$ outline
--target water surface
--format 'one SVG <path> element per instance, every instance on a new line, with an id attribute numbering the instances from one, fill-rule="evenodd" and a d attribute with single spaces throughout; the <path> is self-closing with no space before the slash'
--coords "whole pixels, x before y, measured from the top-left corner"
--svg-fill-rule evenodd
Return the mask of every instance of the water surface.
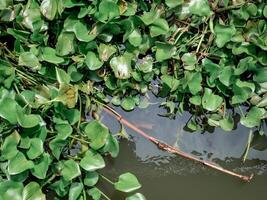
<path id="1" fill-rule="evenodd" d="M 179 200 L 210 199 L 223 200 L 227 199 L 232 200 L 240 199 L 244 200 L 249 199 L 266 199 L 267 165 L 267 151 L 263 149 L 259 150 L 251 148 L 248 155 L 246 162 L 242 164 L 242 157 L 246 147 L 249 131 L 248 129 L 240 125 L 233 132 L 225 132 L 218 127 L 213 133 L 206 132 L 202 133 L 191 133 L 184 130 L 185 125 L 191 114 L 187 113 L 181 116 L 177 116 L 175 120 L 159 116 L 158 113 L 165 113 L 164 109 L 159 108 L 159 100 L 150 95 L 150 101 L 153 102 L 147 109 L 137 109 L 129 113 L 117 108 L 115 109 L 128 120 L 134 123 L 152 136 L 164 141 L 169 144 L 177 147 L 202 159 L 212 161 L 226 168 L 246 175 L 255 174 L 255 176 L 251 183 L 245 183 L 236 178 L 231 177 L 191 161 L 158 149 L 155 145 L 145 139 L 141 136 L 129 129 L 126 129 L 131 138 L 129 141 L 123 139 L 120 144 L 120 153 L 118 158 L 109 160 L 108 165 L 102 172 L 106 176 L 114 179 L 122 173 L 129 171 L 135 174 L 142 184 L 141 192 L 146 196 L 148 200 Z M 114 134 L 120 130 L 120 124 L 108 114 L 102 113 L 102 120 L 111 130 Z M 110 187 L 101 181 L 100 185 L 109 195 L 114 200 L 122 200 L 126 198 L 122 193 L 116 192 Z"/>

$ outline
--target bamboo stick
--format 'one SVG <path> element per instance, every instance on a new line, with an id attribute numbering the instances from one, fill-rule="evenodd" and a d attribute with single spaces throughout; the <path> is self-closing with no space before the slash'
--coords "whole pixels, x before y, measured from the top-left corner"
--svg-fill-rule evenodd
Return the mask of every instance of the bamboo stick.
<path id="1" fill-rule="evenodd" d="M 169 145 L 149 135 L 142 130 L 137 127 L 133 124 L 125 119 L 113 109 L 106 105 L 103 105 L 103 107 L 104 111 L 114 117 L 121 123 L 133 130 L 148 140 L 152 142 L 158 146 L 159 148 L 171 153 L 181 156 L 190 160 L 196 161 L 197 162 L 214 169 L 226 174 L 236 177 L 246 182 L 251 182 L 249 181 L 253 178 L 253 174 L 251 174 L 251 176 L 242 175 L 229 170 L 223 168 L 212 162 L 202 160 L 189 154 L 184 152 L 177 148 Z"/>

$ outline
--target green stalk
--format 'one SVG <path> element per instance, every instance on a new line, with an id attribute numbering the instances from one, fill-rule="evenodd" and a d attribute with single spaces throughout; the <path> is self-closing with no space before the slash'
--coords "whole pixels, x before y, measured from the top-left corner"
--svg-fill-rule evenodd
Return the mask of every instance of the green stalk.
<path id="1" fill-rule="evenodd" d="M 111 181 L 111 180 L 104 176 L 105 175 L 100 174 L 100 178 L 101 177 L 109 183 L 113 185 L 115 184 L 115 183 Z"/>
<path id="2" fill-rule="evenodd" d="M 240 3 L 242 4 L 233 5 L 222 8 L 219 8 L 214 11 L 217 13 L 218 13 L 230 10 L 235 9 L 237 9 L 243 6 L 245 3 Z"/>
<path id="3" fill-rule="evenodd" d="M 108 200 L 111 200 L 107 195 L 98 188 L 96 187 L 99 191 L 103 197 L 104 197 Z"/>

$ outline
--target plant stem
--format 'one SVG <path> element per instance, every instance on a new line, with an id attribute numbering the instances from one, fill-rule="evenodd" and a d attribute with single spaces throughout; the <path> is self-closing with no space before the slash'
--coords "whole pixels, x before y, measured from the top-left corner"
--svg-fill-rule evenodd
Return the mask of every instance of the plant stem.
<path id="1" fill-rule="evenodd" d="M 82 107 L 82 102 L 80 94 L 78 94 L 79 106 L 80 115 L 77 125 L 77 129 L 79 129 L 81 121 L 81 117 Z"/>
<path id="2" fill-rule="evenodd" d="M 242 160 L 243 162 L 244 163 L 246 159 L 247 158 L 251 143 L 253 137 L 253 133 L 251 129 L 248 136 L 247 146 Z"/>
<path id="3" fill-rule="evenodd" d="M 98 188 L 96 187 L 99 191 L 103 197 L 104 197 L 108 200 L 111 200 L 107 195 Z"/>
<path id="4" fill-rule="evenodd" d="M 208 24 L 205 28 L 204 32 L 203 32 L 200 40 L 196 50 L 196 53 L 198 53 L 201 45 L 203 41 L 208 28 Z"/>
<path id="5" fill-rule="evenodd" d="M 240 105 L 238 107 L 243 118 L 244 117 L 245 117 L 244 113 Z"/>
<path id="6" fill-rule="evenodd" d="M 90 144 L 91 143 L 83 139 L 70 135 L 69 137 L 73 139 L 77 140 L 84 143 Z"/>
<path id="7" fill-rule="evenodd" d="M 235 9 L 237 9 L 243 6 L 245 3 L 240 3 L 242 4 L 233 5 L 222 8 L 219 8 L 214 11 L 217 13 L 218 13 L 230 10 Z"/>
<path id="8" fill-rule="evenodd" d="M 100 174 L 101 177 L 108 182 L 113 185 L 115 184 L 115 183 L 111 181 L 111 180 L 104 176 L 105 175 Z"/>
<path id="9" fill-rule="evenodd" d="M 52 181 L 52 180 L 56 178 L 56 174 L 54 174 L 48 179 L 46 179 L 48 180 L 44 182 L 41 186 L 41 188 L 42 188 Z"/>

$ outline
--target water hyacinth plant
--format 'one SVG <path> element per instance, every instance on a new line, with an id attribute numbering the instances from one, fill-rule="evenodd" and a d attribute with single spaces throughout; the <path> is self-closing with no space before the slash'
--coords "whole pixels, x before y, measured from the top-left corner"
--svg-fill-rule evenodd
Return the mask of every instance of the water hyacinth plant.
<path id="1" fill-rule="evenodd" d="M 50 191 L 55 195 L 54 199 L 68 198 L 72 200 L 90 198 L 96 200 L 109 197 L 96 186 L 100 177 L 112 184 L 117 191 L 130 193 L 126 200 L 142 200 L 146 198 L 140 193 L 131 193 L 141 186 L 136 177 L 130 173 L 123 173 L 116 182 L 111 181 L 98 171 L 105 167 L 105 156 L 117 157 L 119 151 L 118 140 L 99 119 L 86 120 L 86 116 L 96 109 L 99 101 L 105 104 L 111 103 L 129 112 L 137 106 L 144 107 L 150 103 L 141 96 L 150 91 L 167 100 L 162 105 L 168 111 L 166 116 L 172 117 L 187 110 L 193 115 L 186 127 L 193 131 L 203 130 L 207 127 L 220 127 L 227 131 L 233 130 L 236 121 L 263 134 L 263 124 L 267 116 L 266 108 L 267 102 L 267 6 L 264 0 L 156 0 L 152 1 L 134 0 L 0 0 L 0 139 L 1 151 L 0 158 L 1 178 L 0 183 L 1 199 L 46 199 L 45 191 Z"/>

